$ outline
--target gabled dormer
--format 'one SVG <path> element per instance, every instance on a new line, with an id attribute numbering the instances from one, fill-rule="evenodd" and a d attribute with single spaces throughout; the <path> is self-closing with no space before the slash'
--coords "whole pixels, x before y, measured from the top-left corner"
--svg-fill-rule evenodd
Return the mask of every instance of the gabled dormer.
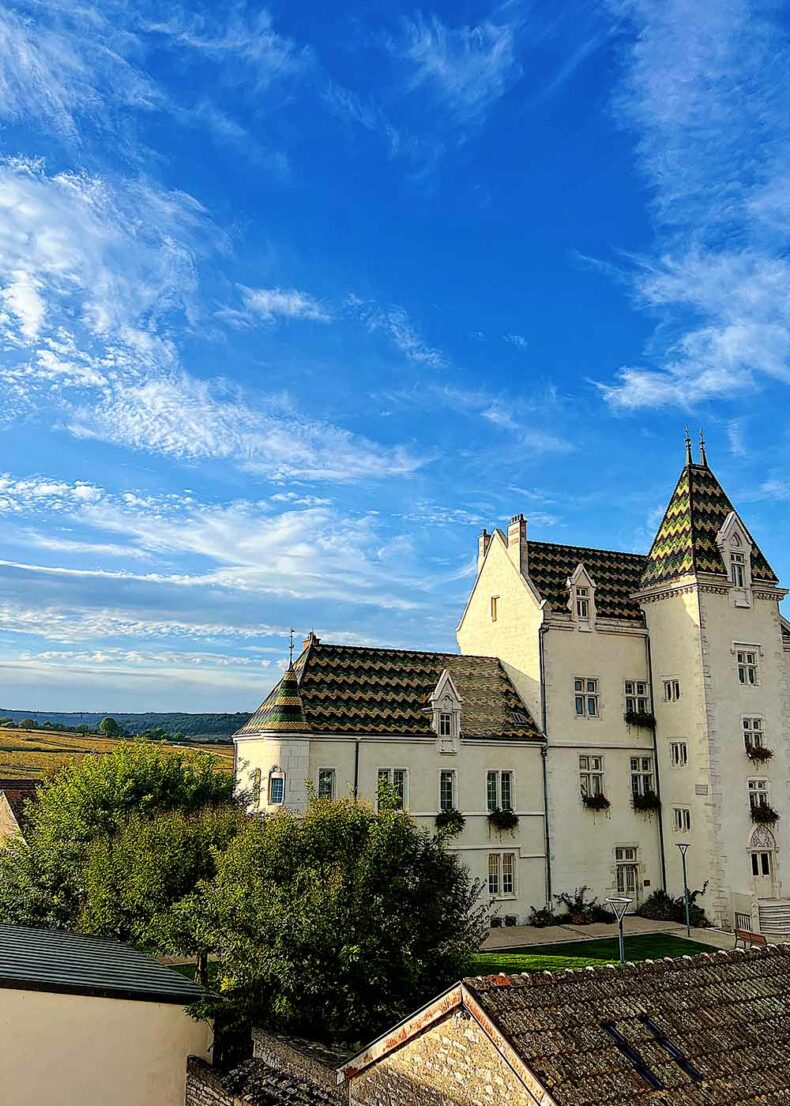
<path id="1" fill-rule="evenodd" d="M 439 740 L 440 752 L 450 754 L 457 753 L 461 729 L 461 716 L 462 700 L 447 669 L 444 669 L 431 696 L 429 708 L 432 714 L 432 726 Z"/>
<path id="2" fill-rule="evenodd" d="M 735 606 L 751 606 L 752 598 L 752 556 L 754 545 L 744 525 L 733 509 L 716 535 L 716 543 L 720 551 L 730 584 L 732 601 Z"/>
<path id="3" fill-rule="evenodd" d="M 573 620 L 579 630 L 584 631 L 590 631 L 594 628 L 596 616 L 595 595 L 596 586 L 595 582 L 581 561 L 567 581 L 568 595 L 568 601 L 567 605 Z"/>

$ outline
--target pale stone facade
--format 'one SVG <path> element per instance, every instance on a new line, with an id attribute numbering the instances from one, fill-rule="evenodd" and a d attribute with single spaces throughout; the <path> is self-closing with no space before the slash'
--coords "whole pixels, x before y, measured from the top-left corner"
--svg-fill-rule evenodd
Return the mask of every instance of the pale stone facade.
<path id="1" fill-rule="evenodd" d="M 678 897 L 683 889 L 679 844 L 686 844 L 689 887 L 709 886 L 701 903 L 713 922 L 790 934 L 790 852 L 785 844 L 790 815 L 790 630 L 780 617 L 779 603 L 785 593 L 703 458 L 696 465 L 688 452 L 686 465 L 648 557 L 530 541 L 524 516 L 479 539 L 477 577 L 457 631 L 461 655 L 482 665 L 497 657 L 538 732 L 526 740 L 469 734 L 469 702 L 455 702 L 444 740 L 437 732 L 402 734 L 381 725 L 365 731 L 323 732 L 297 714 L 292 722 L 270 726 L 261 712 L 236 735 L 239 785 L 253 792 L 253 809 L 275 809 L 282 804 L 304 810 L 307 780 L 318 790 L 331 771 L 333 795 L 352 795 L 375 802 L 381 771 L 399 769 L 406 780 L 404 804 L 422 826 L 433 828 L 448 770 L 453 774 L 453 804 L 465 817 L 464 829 L 453 841 L 475 876 L 490 887 L 492 914 L 526 921 L 534 908 L 553 904 L 553 896 L 586 884 L 597 898 L 626 894 L 636 907 L 657 888 Z M 491 777 L 508 773 L 518 827 L 499 834 L 489 824 Z M 770 826 L 752 821 L 752 805 L 768 805 L 780 818 Z M 440 709 L 430 693 L 420 691 L 422 712 Z M 757 744 L 771 751 L 770 760 L 746 754 Z M 285 779 L 272 804 L 271 773 Z M 458 693 L 450 679 L 448 703 Z M 441 680 L 432 694 L 445 696 Z"/>

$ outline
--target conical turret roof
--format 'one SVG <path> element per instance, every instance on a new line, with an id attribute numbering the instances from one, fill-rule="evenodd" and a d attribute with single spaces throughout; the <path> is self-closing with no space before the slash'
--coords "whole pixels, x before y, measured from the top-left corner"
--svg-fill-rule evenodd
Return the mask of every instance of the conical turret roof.
<path id="1" fill-rule="evenodd" d="M 708 465 L 687 462 L 681 474 L 649 553 L 641 582 L 642 588 L 655 586 L 684 576 L 702 573 L 726 575 L 727 571 L 716 540 L 718 534 L 730 513 L 734 511 L 732 504 Z M 749 535 L 752 546 L 752 580 L 773 584 L 779 581 L 753 538 Z"/>
<path id="2" fill-rule="evenodd" d="M 253 716 L 242 726 L 238 733 L 261 731 L 278 732 L 302 732 L 309 729 L 303 708 L 298 675 L 290 663 L 288 668 L 279 682 L 272 690 Z"/>

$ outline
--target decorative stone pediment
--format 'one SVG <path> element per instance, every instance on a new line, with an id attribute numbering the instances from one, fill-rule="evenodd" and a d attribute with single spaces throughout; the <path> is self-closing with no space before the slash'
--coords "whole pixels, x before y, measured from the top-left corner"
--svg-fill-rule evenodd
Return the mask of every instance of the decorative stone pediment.
<path id="1" fill-rule="evenodd" d="M 595 599 L 596 583 L 588 572 L 583 563 L 580 562 L 572 574 L 567 580 L 568 594 L 568 608 L 579 629 L 586 630 L 593 630 L 596 616 Z"/>
<path id="2" fill-rule="evenodd" d="M 462 700 L 447 669 L 444 669 L 431 696 L 430 706 L 433 716 L 432 726 L 439 739 L 441 752 L 451 754 L 457 752 L 461 728 L 461 714 Z"/>

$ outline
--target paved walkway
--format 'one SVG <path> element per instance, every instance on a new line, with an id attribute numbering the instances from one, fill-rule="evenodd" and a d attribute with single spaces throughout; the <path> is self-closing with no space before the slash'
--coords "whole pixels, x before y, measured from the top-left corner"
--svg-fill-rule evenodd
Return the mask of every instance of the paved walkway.
<path id="1" fill-rule="evenodd" d="M 613 923 L 593 923 L 588 925 L 559 925 L 540 928 L 531 926 L 502 927 L 491 930 L 482 947 L 487 951 L 512 948 L 522 948 L 587 941 L 595 939 L 617 937 L 618 927 Z M 671 922 L 662 922 L 629 915 L 625 920 L 624 929 L 626 935 L 665 933 L 680 937 L 686 937 L 685 925 Z M 691 928 L 691 940 L 717 948 L 733 949 L 735 939 L 733 934 L 712 928 Z"/>

